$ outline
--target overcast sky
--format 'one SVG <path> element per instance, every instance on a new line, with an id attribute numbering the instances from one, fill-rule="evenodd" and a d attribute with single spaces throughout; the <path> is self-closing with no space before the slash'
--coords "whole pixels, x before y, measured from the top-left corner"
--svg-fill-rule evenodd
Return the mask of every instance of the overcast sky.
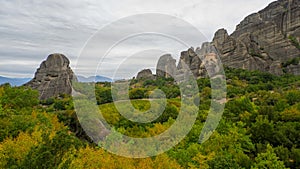
<path id="1" fill-rule="evenodd" d="M 71 67 L 75 70 L 84 70 L 78 72 L 84 75 L 88 75 L 95 74 L 94 68 L 89 69 L 88 62 L 100 63 L 101 71 L 97 71 L 96 73 L 107 76 L 111 76 L 111 72 L 116 71 L 115 66 L 119 67 L 120 76 L 132 76 L 142 65 L 138 63 L 143 63 L 150 68 L 153 68 L 160 54 L 166 52 L 173 53 L 175 58 L 178 58 L 178 51 L 185 49 L 184 45 L 173 44 L 169 38 L 154 38 L 155 36 L 148 36 L 136 37 L 128 40 L 126 45 L 116 46 L 107 58 L 100 60 L 100 58 L 90 58 L 82 59 L 78 65 L 78 58 L 84 49 L 85 45 L 97 31 L 107 25 L 122 18 L 137 14 L 150 13 L 158 13 L 170 15 L 181 19 L 189 23 L 194 26 L 204 35 L 206 40 L 211 41 L 215 31 L 221 28 L 227 29 L 229 33 L 232 33 L 239 22 L 248 15 L 254 12 L 261 10 L 274 0 L 162 0 L 92 0 L 0 0 L 0 7 L 0 76 L 17 77 L 32 77 L 41 62 L 51 53 L 63 53 L 71 60 Z M 161 45 L 161 43 L 168 44 L 166 50 L 171 46 L 175 46 L 173 51 L 159 50 L 152 46 Z M 126 60 L 128 52 L 131 48 L 135 48 L 134 53 L 131 52 L 132 57 Z M 104 39 L 109 41 L 113 34 L 108 34 Z M 148 44 L 153 51 L 149 53 L 149 47 L 144 48 Z M 162 25 L 162 29 L 171 27 Z M 126 27 L 120 27 L 121 32 Z M 196 47 L 202 44 L 192 44 Z M 131 74 L 126 72 L 130 68 Z"/>

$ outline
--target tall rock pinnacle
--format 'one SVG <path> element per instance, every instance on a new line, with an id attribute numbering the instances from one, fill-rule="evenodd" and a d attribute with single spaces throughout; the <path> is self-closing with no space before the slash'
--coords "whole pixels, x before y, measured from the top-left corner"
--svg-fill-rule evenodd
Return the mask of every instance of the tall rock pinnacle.
<path id="1" fill-rule="evenodd" d="M 35 74 L 35 77 L 29 82 L 24 85 L 28 86 L 39 91 L 41 101 L 42 100 L 44 100 L 54 96 L 58 96 L 60 94 L 71 94 L 72 90 L 72 80 L 78 80 L 69 66 L 70 62 L 68 58 L 62 54 L 52 54 L 48 56 L 46 60 L 42 62 L 40 66 L 37 70 Z"/>

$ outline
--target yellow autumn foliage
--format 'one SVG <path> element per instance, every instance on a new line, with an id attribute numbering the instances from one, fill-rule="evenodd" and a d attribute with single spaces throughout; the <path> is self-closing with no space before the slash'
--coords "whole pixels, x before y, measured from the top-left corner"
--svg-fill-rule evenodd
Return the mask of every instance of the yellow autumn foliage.
<path id="1" fill-rule="evenodd" d="M 150 158 L 151 157 L 140 159 L 136 159 L 117 156 L 105 151 L 101 148 L 96 149 L 91 147 L 87 147 L 83 149 L 81 149 L 77 152 L 76 157 L 73 157 L 73 159 L 71 163 L 70 168 L 83 169 L 139 169 L 154 169 L 152 168 L 161 169 L 177 169 L 181 168 L 179 164 L 175 161 L 170 159 L 167 155 L 163 154 L 156 157 Z"/>
<path id="2" fill-rule="evenodd" d="M 42 131 L 38 130 L 36 130 L 31 134 L 22 132 L 15 138 L 14 139 L 10 138 L 5 139 L 0 145 L 0 168 L 4 168 L 7 164 L 9 159 L 14 159 L 15 163 L 19 165 L 30 150 L 32 147 L 37 145 L 42 139 L 41 134 L 42 136 Z"/>

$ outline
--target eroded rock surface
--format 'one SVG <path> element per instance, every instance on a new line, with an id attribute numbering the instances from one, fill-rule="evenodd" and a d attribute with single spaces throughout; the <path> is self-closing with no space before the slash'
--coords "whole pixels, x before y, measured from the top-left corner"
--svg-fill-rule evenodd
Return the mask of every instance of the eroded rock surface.
<path id="1" fill-rule="evenodd" d="M 173 77 L 177 74 L 176 61 L 170 54 L 166 54 L 162 56 L 161 56 L 159 60 L 158 61 L 156 69 L 156 76 L 159 77 L 163 77 L 168 78 Z"/>
<path id="2" fill-rule="evenodd" d="M 300 36 L 300 0 L 280 0 L 272 3 L 262 10 L 247 17 L 237 26 L 235 31 L 230 36 L 225 29 L 221 29 L 216 32 L 213 39 L 213 43 L 221 54 L 221 59 L 224 65 L 235 68 L 241 68 L 251 70 L 256 70 L 268 72 L 278 75 L 283 74 L 283 67 L 278 64 L 286 62 L 289 60 L 300 56 L 300 50 L 299 46 Z M 287 68 L 289 72 L 296 74 L 299 71 L 295 70 L 300 66 L 294 65 Z"/>
<path id="3" fill-rule="evenodd" d="M 72 91 L 72 81 L 77 79 L 70 67 L 69 65 L 70 63 L 69 59 L 64 55 L 62 54 L 52 54 L 48 56 L 46 60 L 42 62 L 40 66 L 37 70 L 35 74 L 35 77 L 29 82 L 24 85 L 28 86 L 39 91 L 41 101 L 42 100 L 44 100 L 54 96 L 58 96 L 60 94 L 68 94 L 70 95 Z"/>
<path id="4" fill-rule="evenodd" d="M 141 71 L 137 74 L 137 79 L 153 79 L 156 77 L 151 73 L 153 72 L 149 69 L 145 69 Z"/>

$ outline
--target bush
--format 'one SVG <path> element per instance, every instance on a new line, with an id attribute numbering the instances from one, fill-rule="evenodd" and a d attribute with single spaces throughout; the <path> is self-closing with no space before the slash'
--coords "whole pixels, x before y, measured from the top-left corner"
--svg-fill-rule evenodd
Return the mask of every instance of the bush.
<path id="1" fill-rule="evenodd" d="M 129 98 L 132 99 L 142 99 L 148 97 L 147 90 L 142 88 L 135 88 L 131 90 L 130 90 L 129 94 Z"/>

